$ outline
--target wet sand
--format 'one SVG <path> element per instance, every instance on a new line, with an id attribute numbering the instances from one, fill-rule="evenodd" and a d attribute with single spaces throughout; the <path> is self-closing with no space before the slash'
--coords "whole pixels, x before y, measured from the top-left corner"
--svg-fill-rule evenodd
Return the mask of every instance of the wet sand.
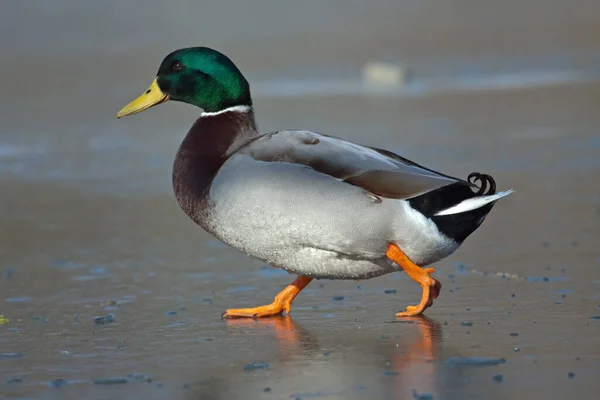
<path id="1" fill-rule="evenodd" d="M 292 23 L 290 14 L 304 15 L 298 9 L 261 11 L 241 9 L 257 21 L 254 25 L 236 15 L 237 28 L 219 37 L 215 18 L 202 17 L 205 24 L 195 28 L 190 13 L 221 13 L 224 6 L 193 8 L 184 16 L 157 4 L 139 9 L 126 2 L 96 10 L 61 2 L 63 15 L 31 6 L 13 5 L 14 16 L 28 10 L 31 33 L 15 30 L 21 47 L 2 39 L 0 74 L 9 77 L 7 94 L 0 99 L 0 227 L 0 313 L 10 321 L 0 324 L 0 398 L 156 399 L 363 399 L 487 399 L 591 397 L 600 390 L 600 134 L 599 46 L 596 42 L 598 8 L 592 1 L 566 8 L 558 2 L 539 9 L 545 22 L 526 24 L 527 12 L 517 13 L 513 1 L 494 13 L 482 7 L 463 12 L 466 2 L 432 2 L 428 6 L 380 1 L 378 7 L 307 4 L 306 24 Z M 518 192 L 498 203 L 482 227 L 453 255 L 435 265 L 443 292 L 425 317 L 400 321 L 393 314 L 419 299 L 418 287 L 401 272 L 362 282 L 316 281 L 296 299 L 291 316 L 260 321 L 221 321 L 225 308 L 257 305 L 268 301 L 294 278 L 228 248 L 194 225 L 178 208 L 170 187 L 171 163 L 178 144 L 198 112 L 182 104 L 168 104 L 123 121 L 115 120 L 115 111 L 146 87 L 165 52 L 188 44 L 208 44 L 225 50 L 256 84 L 255 103 L 260 129 L 307 128 L 395 151 L 422 164 L 461 177 L 475 170 L 493 175 L 501 189 L 514 188 Z M 357 83 L 344 93 L 324 93 L 315 86 L 301 94 L 274 90 L 279 81 L 302 85 L 305 79 L 360 83 L 360 66 L 371 59 L 408 63 L 421 85 L 442 78 L 455 83 L 477 74 L 490 77 L 555 71 L 582 78 L 470 91 L 457 84 L 453 91 L 364 94 Z M 151 24 L 172 24 L 177 27 L 152 36 L 150 27 L 129 28 L 141 18 Z M 94 318 L 111 314 L 115 320 L 95 324 Z M 62 24 L 74 15 L 81 17 L 79 24 Z M 362 16 L 365 25 L 346 23 Z M 17 23 L 3 15 L 4 27 Z M 491 46 L 491 38 L 505 39 Z"/>

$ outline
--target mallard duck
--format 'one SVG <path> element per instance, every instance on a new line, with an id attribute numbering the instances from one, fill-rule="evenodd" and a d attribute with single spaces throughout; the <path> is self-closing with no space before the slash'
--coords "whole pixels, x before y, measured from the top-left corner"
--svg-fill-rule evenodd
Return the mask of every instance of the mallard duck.
<path id="1" fill-rule="evenodd" d="M 300 130 L 284 130 L 262 134 L 257 131 L 249 84 L 236 65 L 224 54 L 204 46 L 177 50 L 165 56 L 149 89 L 118 112 L 118 118 L 137 113 L 168 100 L 184 102 L 201 108 L 202 112 L 181 143 L 173 165 L 172 179 L 175 196 L 181 208 L 195 223 L 226 244 L 270 265 L 298 275 L 294 282 L 278 293 L 271 304 L 251 308 L 229 309 L 222 316 L 226 318 L 266 317 L 289 312 L 294 297 L 314 279 L 344 279 L 363 280 L 402 270 L 423 288 L 420 302 L 395 315 L 401 317 L 418 315 L 431 306 L 440 293 L 441 283 L 432 276 L 436 269 L 425 267 L 455 252 L 470 234 L 480 226 L 496 201 L 510 194 L 512 190 L 497 192 L 494 179 L 488 175 L 472 172 L 465 181 L 419 165 L 390 151 L 358 144 L 320 133 Z"/>

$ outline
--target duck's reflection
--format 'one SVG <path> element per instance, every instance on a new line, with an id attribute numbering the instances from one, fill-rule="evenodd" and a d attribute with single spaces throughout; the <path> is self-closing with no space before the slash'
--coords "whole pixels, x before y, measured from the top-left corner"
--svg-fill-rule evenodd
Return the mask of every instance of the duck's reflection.
<path id="1" fill-rule="evenodd" d="M 416 316 L 414 317 L 404 318 L 396 322 L 402 323 L 413 324 L 418 332 L 418 337 L 404 348 L 404 352 L 399 352 L 392 355 L 391 359 L 394 371 L 398 372 L 398 376 L 394 386 L 397 399 L 408 398 L 407 393 L 407 387 L 419 394 L 430 393 L 437 393 L 436 386 L 437 379 L 436 370 L 439 365 L 435 362 L 437 358 L 437 349 L 442 337 L 441 325 L 435 321 L 423 316 Z M 411 397 L 418 397 L 411 394 Z"/>
<path id="2" fill-rule="evenodd" d="M 296 322 L 288 315 L 260 320 L 243 319 L 226 321 L 228 333 L 235 335 L 245 335 L 249 340 L 261 342 L 260 350 L 276 354 L 272 372 L 286 379 L 278 379 L 293 395 L 298 386 L 307 389 L 299 397 L 328 393 L 353 398 L 357 393 L 351 394 L 357 390 L 367 390 L 378 398 L 413 399 L 413 390 L 420 394 L 427 393 L 437 394 L 437 351 L 442 338 L 442 329 L 438 322 L 423 316 L 410 317 L 392 321 L 388 324 L 359 329 L 338 327 L 320 324 L 308 329 Z"/>
<path id="3" fill-rule="evenodd" d="M 272 335 L 278 348 L 281 360 L 291 360 L 297 355 L 300 350 L 309 351 L 318 351 L 319 348 L 316 337 L 307 330 L 297 323 L 288 315 L 283 315 L 257 320 L 245 318 L 243 319 L 231 319 L 225 320 L 230 331 L 241 331 L 245 334 L 258 335 Z"/>

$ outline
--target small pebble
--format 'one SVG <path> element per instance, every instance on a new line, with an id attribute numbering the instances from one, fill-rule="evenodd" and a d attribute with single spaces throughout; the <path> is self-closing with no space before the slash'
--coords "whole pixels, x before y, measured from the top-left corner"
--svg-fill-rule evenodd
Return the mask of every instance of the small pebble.
<path id="1" fill-rule="evenodd" d="M 263 392 L 271 392 L 271 388 L 269 387 L 265 387 L 263 390 Z"/>
<path id="2" fill-rule="evenodd" d="M 270 364 L 264 361 L 260 361 L 252 363 L 251 363 L 244 366 L 244 371 L 250 371 L 263 369 L 267 369 L 271 367 Z"/>
<path id="3" fill-rule="evenodd" d="M 104 378 L 96 379 L 92 382 L 95 384 L 101 385 L 118 384 L 122 384 L 127 383 L 127 379 L 118 377 L 113 377 L 115 378 Z"/>
<path id="4" fill-rule="evenodd" d="M 173 316 L 178 314 L 178 312 L 176 311 L 167 311 L 165 314 L 168 316 Z"/>
<path id="5" fill-rule="evenodd" d="M 600 320 L 600 316 L 593 316 L 589 318 L 592 320 Z"/>
<path id="6" fill-rule="evenodd" d="M 344 299 L 344 296 L 335 296 L 331 299 L 334 301 L 339 301 Z"/>
<path id="7" fill-rule="evenodd" d="M 63 387 L 68 385 L 68 383 L 67 381 L 60 378 L 58 379 L 56 379 L 48 383 L 50 387 L 58 388 Z"/>
<path id="8" fill-rule="evenodd" d="M 5 270 L 4 270 L 3 274 L 3 278 L 4 280 L 8 280 L 12 278 L 17 271 L 15 269 L 9 268 Z"/>
<path id="9" fill-rule="evenodd" d="M 142 374 L 134 373 L 128 375 L 127 378 L 130 381 L 143 381 L 145 378 L 146 377 Z"/>
<path id="10" fill-rule="evenodd" d="M 449 357 L 445 362 L 446 364 L 461 365 L 482 366 L 486 366 L 497 365 L 506 363 L 506 359 L 502 358 L 475 357 Z"/>
<path id="11" fill-rule="evenodd" d="M 104 324 L 110 323 L 114 322 L 115 318 L 115 314 L 114 314 L 111 313 L 106 316 L 102 316 L 96 317 L 94 319 L 94 323 L 99 325 Z"/>
<path id="12" fill-rule="evenodd" d="M 10 377 L 5 381 L 7 384 L 14 383 L 19 383 L 23 382 L 23 378 L 21 377 Z"/>
<path id="13" fill-rule="evenodd" d="M 493 375 L 492 380 L 498 383 L 502 382 L 504 380 L 504 376 L 501 374 L 499 374 L 494 376 Z"/>
<path id="14" fill-rule="evenodd" d="M 323 354 L 324 356 L 328 356 L 332 354 L 331 353 L 330 351 L 327 351 L 323 352 Z"/>
<path id="15" fill-rule="evenodd" d="M 397 290 L 395 289 L 385 289 L 384 292 L 386 294 L 393 294 L 397 293 Z"/>
<path id="16" fill-rule="evenodd" d="M 21 358 L 25 356 L 25 353 L 21 352 L 8 352 L 6 353 L 0 353 L 0 358 Z"/>
<path id="17" fill-rule="evenodd" d="M 389 376 L 395 375 L 399 375 L 399 372 L 395 371 L 386 371 L 382 374 Z"/>
<path id="18" fill-rule="evenodd" d="M 463 321 L 459 324 L 462 326 L 468 327 L 472 327 L 473 325 L 474 324 L 470 321 Z"/>
<path id="19" fill-rule="evenodd" d="M 7 298 L 6 301 L 8 302 L 15 303 L 26 302 L 32 299 L 29 297 L 13 297 L 11 298 Z"/>
<path id="20" fill-rule="evenodd" d="M 518 352 L 520 351 L 520 348 L 519 347 L 515 347 L 513 350 L 513 351 Z"/>
<path id="21" fill-rule="evenodd" d="M 568 378 L 572 378 L 576 375 L 572 372 L 569 372 L 568 374 Z"/>
<path id="22" fill-rule="evenodd" d="M 513 337 L 519 336 L 519 333 L 510 333 L 509 335 Z"/>
<path id="23" fill-rule="evenodd" d="M 426 392 L 422 393 L 418 393 L 414 388 L 412 392 L 413 398 L 413 399 L 418 400 L 433 400 L 434 398 L 433 394 L 431 393 Z"/>

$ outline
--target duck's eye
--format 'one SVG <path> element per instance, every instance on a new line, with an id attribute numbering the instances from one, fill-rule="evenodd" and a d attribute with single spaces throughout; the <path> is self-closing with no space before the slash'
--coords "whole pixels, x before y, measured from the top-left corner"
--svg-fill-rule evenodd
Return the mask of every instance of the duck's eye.
<path id="1" fill-rule="evenodd" d="M 172 67 L 173 71 L 181 71 L 183 68 L 183 66 L 181 62 L 175 62 Z"/>

